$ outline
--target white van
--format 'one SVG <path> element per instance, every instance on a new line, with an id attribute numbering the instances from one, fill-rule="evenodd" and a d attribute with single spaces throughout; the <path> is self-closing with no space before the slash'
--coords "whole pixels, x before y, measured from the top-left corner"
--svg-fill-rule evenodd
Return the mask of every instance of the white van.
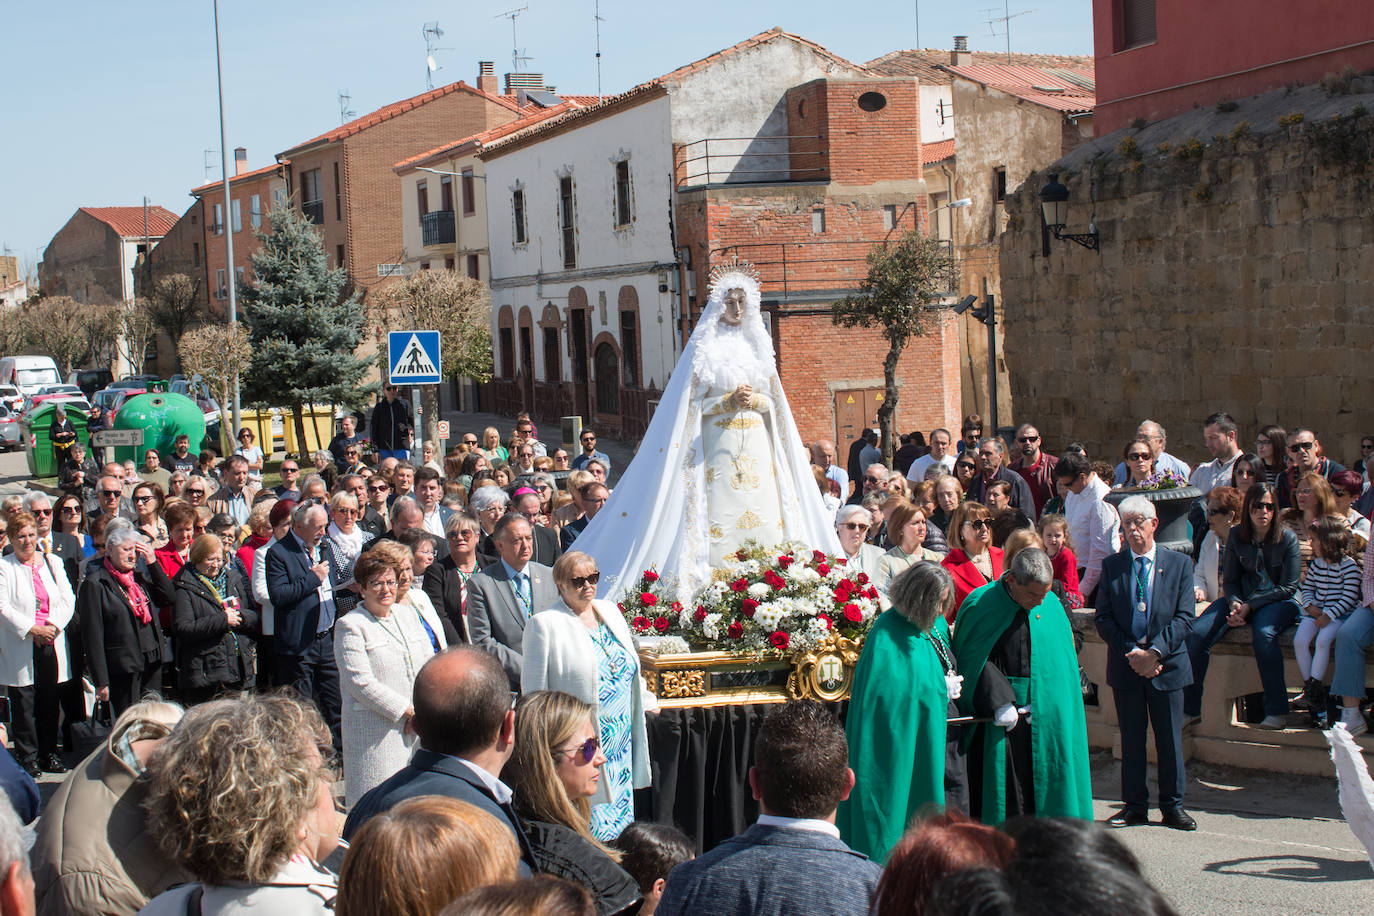
<path id="1" fill-rule="evenodd" d="M 27 397 L 31 397 L 45 386 L 58 384 L 62 381 L 55 363 L 51 357 L 43 356 L 13 356 L 0 358 L 0 384 L 14 385 Z"/>

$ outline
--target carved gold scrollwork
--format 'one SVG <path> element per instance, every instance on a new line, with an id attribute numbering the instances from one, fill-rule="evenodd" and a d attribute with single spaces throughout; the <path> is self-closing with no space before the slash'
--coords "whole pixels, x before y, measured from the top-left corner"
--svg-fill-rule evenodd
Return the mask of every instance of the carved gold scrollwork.
<path id="1" fill-rule="evenodd" d="M 675 671 L 670 670 L 659 672 L 659 680 L 660 690 L 657 695 L 663 698 L 695 697 L 704 696 L 706 692 L 705 675 L 705 670 L 687 670 Z"/>
<path id="2" fill-rule="evenodd" d="M 854 641 L 833 631 L 812 650 L 795 655 L 792 660 L 793 669 L 787 681 L 787 693 L 792 699 L 812 698 L 828 702 L 848 698 L 854 675 L 854 670 L 862 648 L 862 640 Z"/>

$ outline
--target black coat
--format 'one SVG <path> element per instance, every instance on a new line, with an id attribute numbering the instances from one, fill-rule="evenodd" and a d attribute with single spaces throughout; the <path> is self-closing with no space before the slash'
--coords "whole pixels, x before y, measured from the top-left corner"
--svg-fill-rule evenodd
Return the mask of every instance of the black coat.
<path id="1" fill-rule="evenodd" d="M 145 663 L 134 621 L 132 607 L 122 589 L 101 563 L 97 561 L 90 566 L 78 594 L 76 612 L 80 624 L 88 671 L 96 688 L 108 686 L 110 673 L 130 674 L 144 671 Z M 148 565 L 140 561 L 134 569 L 135 579 L 147 595 L 151 606 L 153 635 L 160 652 L 162 645 L 162 630 L 158 620 L 157 608 L 173 604 L 176 591 L 171 581 L 156 563 Z"/>
<path id="2" fill-rule="evenodd" d="M 232 596 L 239 601 L 242 624 L 231 629 L 221 604 L 188 562 L 173 579 L 176 591 L 172 627 L 179 684 L 186 688 L 241 687 L 254 682 L 256 669 L 252 634 L 257 630 L 258 616 L 247 596 L 248 592 L 239 573 L 231 568 L 228 573 L 226 599 Z"/>

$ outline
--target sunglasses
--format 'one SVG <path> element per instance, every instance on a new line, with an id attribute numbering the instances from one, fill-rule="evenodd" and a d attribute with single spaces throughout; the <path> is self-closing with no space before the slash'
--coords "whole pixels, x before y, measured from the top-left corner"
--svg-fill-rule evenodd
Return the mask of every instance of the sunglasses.
<path id="1" fill-rule="evenodd" d="M 1256 502 L 1251 508 L 1251 512 L 1260 511 L 1265 511 L 1271 513 L 1275 512 L 1275 504 L 1272 502 Z"/>
<path id="2" fill-rule="evenodd" d="M 72 505 L 62 506 L 61 512 L 64 514 L 80 514 L 80 507 Z"/>
<path id="3" fill-rule="evenodd" d="M 1296 442 L 1288 446 L 1288 451 L 1291 453 L 1296 454 L 1300 452 L 1311 450 L 1315 445 L 1315 441 L 1308 441 L 1304 442 Z"/>
<path id="4" fill-rule="evenodd" d="M 1126 456 L 1127 460 L 1149 460 L 1151 456 L 1149 453 L 1133 453 Z"/>
<path id="5" fill-rule="evenodd" d="M 865 483 L 879 484 L 883 483 L 883 480 L 872 476 L 865 476 L 864 479 Z"/>
<path id="6" fill-rule="evenodd" d="M 42 509 L 33 508 L 30 512 L 37 516 L 51 516 L 53 512 L 52 508 Z"/>
<path id="7" fill-rule="evenodd" d="M 463 444 L 468 445 L 477 445 L 478 443 L 476 439 L 467 439 L 463 440 Z"/>
<path id="8" fill-rule="evenodd" d="M 964 470 L 971 471 L 976 469 L 976 466 L 972 463 L 960 462 L 955 465 L 956 470 Z"/>
<path id="9" fill-rule="evenodd" d="M 1015 441 L 1026 443 L 1038 441 L 1040 440 L 1040 436 L 1019 436 Z"/>
<path id="10" fill-rule="evenodd" d="M 204 489 L 188 489 L 187 492 L 192 495 L 196 495 L 203 496 L 208 492 Z"/>
<path id="11" fill-rule="evenodd" d="M 99 495 L 109 497 L 122 496 L 122 491 L 117 489 L 113 490 L 101 489 Z"/>
<path id="12" fill-rule="evenodd" d="M 596 442 L 596 437 L 594 436 L 583 437 L 581 441 L 585 444 L 589 442 Z"/>
<path id="13" fill-rule="evenodd" d="M 990 522 L 986 519 L 978 518 L 980 519 L 971 519 L 966 522 L 970 527 L 977 531 L 985 530 L 990 528 Z"/>
<path id="14" fill-rule="evenodd" d="M 153 501 L 155 497 L 151 495 L 141 495 L 133 497 L 133 501 L 139 504 Z"/>
<path id="15" fill-rule="evenodd" d="M 299 468 L 293 467 L 283 467 L 281 470 L 282 474 L 299 474 Z"/>
<path id="16" fill-rule="evenodd" d="M 579 589 L 588 584 L 595 585 L 599 583 L 600 577 L 599 571 L 583 576 L 571 577 L 569 581 L 572 586 Z"/>
<path id="17" fill-rule="evenodd" d="M 871 527 L 867 524 L 849 522 L 842 525 L 843 528 L 852 531 L 866 531 Z"/>
<path id="18" fill-rule="evenodd" d="M 560 753 L 567 753 L 576 757 L 580 757 L 582 764 L 589 764 L 596 757 L 599 747 L 599 739 L 596 737 L 591 737 L 580 745 L 570 749 L 560 749 Z"/>

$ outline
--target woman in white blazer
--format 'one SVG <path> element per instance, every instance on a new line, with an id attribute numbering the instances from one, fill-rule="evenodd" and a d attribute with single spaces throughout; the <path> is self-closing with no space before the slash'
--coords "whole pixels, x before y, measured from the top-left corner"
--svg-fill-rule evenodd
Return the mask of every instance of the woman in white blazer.
<path id="1" fill-rule="evenodd" d="M 60 559 L 40 551 L 36 517 L 23 511 L 9 520 L 6 531 L 14 552 L 0 560 L 0 680 L 8 689 L 12 715 L 10 730 L 18 763 L 35 777 L 42 771 L 62 773 L 67 770 L 58 757 L 59 684 L 71 678 L 65 630 L 72 620 L 76 601 Z"/>
<path id="2" fill-rule="evenodd" d="M 865 573 L 876 586 L 880 576 L 884 553 L 882 549 L 865 541 L 872 524 L 872 516 L 869 510 L 859 505 L 847 505 L 841 508 L 837 516 L 836 528 L 842 551 L 848 567 L 854 574 Z"/>
<path id="3" fill-rule="evenodd" d="M 415 712 L 411 701 L 414 678 L 434 651 L 418 616 L 396 603 L 401 575 L 399 564 L 384 552 L 373 550 L 361 555 L 354 566 L 354 578 L 361 587 L 362 601 L 335 623 L 334 649 L 341 687 L 341 723 L 346 801 L 350 804 L 408 764 L 413 738 L 405 729 Z"/>
<path id="4" fill-rule="evenodd" d="M 576 550 L 565 553 L 553 566 L 553 577 L 562 601 L 551 608 L 534 615 L 524 628 L 521 691 L 554 690 L 571 694 L 593 707 L 598 725 L 600 749 L 607 759 L 592 803 L 591 826 L 594 837 L 606 843 L 614 839 L 634 819 L 633 790 L 648 786 L 651 780 L 645 712 L 657 712 L 657 701 L 644 684 L 632 635 L 614 603 L 595 598 L 600 575 L 593 557 Z"/>

